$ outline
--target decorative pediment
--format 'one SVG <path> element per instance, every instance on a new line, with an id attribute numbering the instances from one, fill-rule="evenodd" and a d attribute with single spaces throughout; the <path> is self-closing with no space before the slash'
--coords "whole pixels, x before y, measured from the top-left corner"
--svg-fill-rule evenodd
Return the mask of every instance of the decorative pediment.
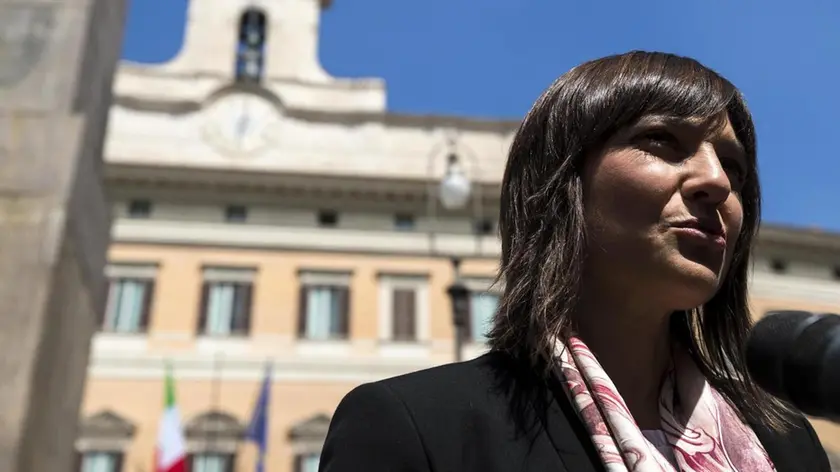
<path id="1" fill-rule="evenodd" d="M 224 412 L 218 411 L 209 411 L 196 416 L 186 424 L 185 433 L 188 439 L 203 439 L 207 438 L 230 439 L 240 439 L 244 434 L 245 428 L 236 417 Z"/>
<path id="2" fill-rule="evenodd" d="M 331 418 L 325 414 L 318 414 L 309 418 L 294 425 L 289 432 L 290 439 L 296 441 L 323 441 L 327 434 Z"/>
<path id="3" fill-rule="evenodd" d="M 80 426 L 80 437 L 88 439 L 127 439 L 133 437 L 136 427 L 132 422 L 112 411 L 108 410 L 104 410 L 83 419 Z"/>
<path id="4" fill-rule="evenodd" d="M 827 453 L 832 471 L 840 471 L 840 454 L 832 451 L 827 451 Z"/>

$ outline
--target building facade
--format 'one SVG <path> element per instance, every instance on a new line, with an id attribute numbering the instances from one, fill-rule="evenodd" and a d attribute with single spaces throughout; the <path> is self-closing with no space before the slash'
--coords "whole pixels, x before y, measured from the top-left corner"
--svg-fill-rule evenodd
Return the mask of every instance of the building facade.
<path id="1" fill-rule="evenodd" d="M 80 468 L 86 471 L 151 471 L 158 421 L 162 412 L 164 367 L 171 364 L 193 469 L 198 472 L 252 471 L 257 452 L 242 439 L 267 368 L 272 372 L 267 472 L 314 472 L 329 419 L 340 398 L 361 383 L 451 362 L 455 355 L 452 309 L 446 290 L 457 276 L 470 287 L 470 310 L 461 353 L 467 359 L 484 351 L 483 334 L 502 288 L 494 280 L 500 247 L 495 236 L 499 188 L 508 146 L 518 123 L 437 116 L 410 116 L 387 112 L 385 84 L 379 79 L 346 79 L 329 76 L 317 61 L 318 21 L 328 2 L 315 0 L 201 0 L 191 2 L 183 49 L 173 61 L 160 65 L 123 64 L 117 74 L 105 153 L 107 184 L 114 207 L 113 243 L 106 273 L 110 281 L 108 302 L 93 344 L 78 441 Z M 756 312 L 793 307 L 840 312 L 840 236 L 766 226 L 763 231 L 752 285 Z M 840 433 L 829 424 L 817 424 L 827 446 L 840 450 Z M 461 260 L 457 274 L 451 259 Z"/>

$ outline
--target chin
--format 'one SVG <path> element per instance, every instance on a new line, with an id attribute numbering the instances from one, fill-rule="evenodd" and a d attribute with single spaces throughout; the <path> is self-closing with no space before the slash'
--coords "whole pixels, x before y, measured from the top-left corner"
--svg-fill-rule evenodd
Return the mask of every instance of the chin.
<path id="1" fill-rule="evenodd" d="M 678 267 L 670 281 L 668 291 L 674 295 L 675 309 L 686 310 L 698 307 L 709 301 L 716 293 L 720 286 L 722 279 L 720 271 L 695 262 L 687 261 Z"/>

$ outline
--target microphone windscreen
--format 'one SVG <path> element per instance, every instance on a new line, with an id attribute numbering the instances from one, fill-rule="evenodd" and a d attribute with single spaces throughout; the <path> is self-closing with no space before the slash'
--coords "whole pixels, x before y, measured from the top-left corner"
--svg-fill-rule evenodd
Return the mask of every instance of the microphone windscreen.
<path id="1" fill-rule="evenodd" d="M 814 317 L 813 313 L 802 311 L 769 312 L 752 329 L 747 345 L 745 354 L 747 367 L 750 374 L 754 381 L 771 394 L 787 400 L 787 394 L 784 390 L 784 360 L 805 325 Z"/>
<path id="2" fill-rule="evenodd" d="M 756 324 L 748 341 L 745 355 L 748 371 L 755 382 L 769 393 L 789 402 L 806 414 L 831 418 L 840 415 L 840 315 L 817 315 L 809 312 L 789 311 L 771 313 Z"/>

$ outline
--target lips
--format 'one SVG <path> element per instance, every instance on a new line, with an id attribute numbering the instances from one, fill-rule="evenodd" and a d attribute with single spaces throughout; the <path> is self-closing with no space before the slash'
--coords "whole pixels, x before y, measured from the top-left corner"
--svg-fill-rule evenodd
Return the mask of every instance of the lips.
<path id="1" fill-rule="evenodd" d="M 718 219 L 714 218 L 703 219 L 693 218 L 672 223 L 670 226 L 677 229 L 687 230 L 693 232 L 699 232 L 703 233 L 712 239 L 721 240 L 725 242 L 726 238 L 726 233 L 724 227 Z"/>

